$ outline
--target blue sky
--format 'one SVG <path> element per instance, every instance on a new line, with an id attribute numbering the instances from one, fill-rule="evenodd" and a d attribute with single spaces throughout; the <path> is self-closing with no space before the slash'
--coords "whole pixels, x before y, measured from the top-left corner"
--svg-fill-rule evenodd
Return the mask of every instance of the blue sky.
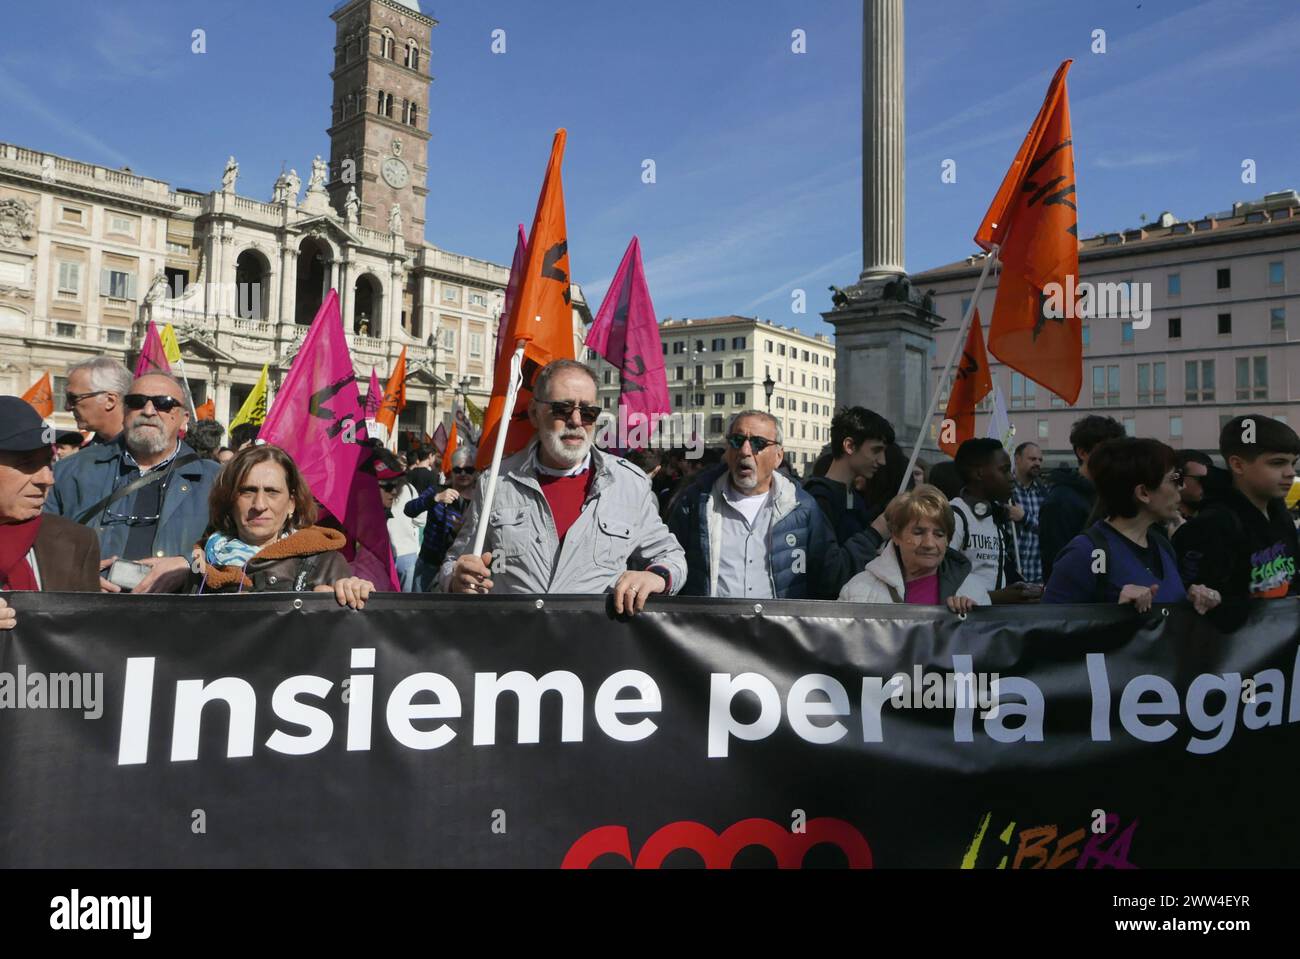
<path id="1" fill-rule="evenodd" d="M 631 235 L 639 235 L 659 316 L 757 315 L 813 332 L 829 330 L 817 314 L 830 307 L 827 285 L 852 283 L 861 267 L 861 0 L 448 0 L 419 2 L 435 18 L 427 239 L 448 249 L 509 264 L 516 222 L 530 223 L 553 130 L 563 125 L 570 131 L 564 172 L 572 269 L 596 307 Z M 1082 236 L 1127 227 L 1167 209 L 1188 219 L 1300 183 L 1300 6 L 1292 0 L 1088 0 L 906 0 L 907 266 L 914 273 L 968 255 L 972 236 L 1061 59 L 1075 57 L 1070 80 Z M 63 2 L 56 22 L 41 4 L 8 5 L 0 48 L 0 139 L 149 175 L 192 189 L 215 189 L 229 152 L 241 163 L 240 192 L 267 199 L 283 161 L 306 177 L 313 154 L 327 154 L 333 34 L 329 0 Z M 207 31 L 207 54 L 191 54 L 190 32 L 198 26 Z M 807 290 L 807 314 L 791 313 L 791 289 Z M 1257 161 L 1258 183 L 1239 180 L 1244 158 Z M 957 183 L 940 182 L 941 162 L 957 161 Z M 491 32 L 506 30 L 506 54 L 491 53 Z M 1106 30 L 1106 53 L 1090 52 L 1094 29 Z M 794 29 L 806 31 L 807 53 L 790 51 Z M 645 158 L 656 163 L 657 183 L 641 183 Z"/>

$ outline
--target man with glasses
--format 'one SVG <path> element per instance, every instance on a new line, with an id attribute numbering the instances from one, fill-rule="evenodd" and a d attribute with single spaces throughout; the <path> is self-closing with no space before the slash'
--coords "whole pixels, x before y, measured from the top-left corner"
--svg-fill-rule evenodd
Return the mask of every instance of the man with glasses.
<path id="1" fill-rule="evenodd" d="M 414 571 L 414 592 L 428 592 L 433 590 L 446 554 L 462 528 L 465 512 L 475 496 L 477 472 L 467 450 L 459 449 L 453 455 L 449 486 L 441 488 L 433 484 L 404 504 L 404 515 L 413 519 L 427 513 L 428 517 L 424 524 L 424 533 Z"/>
<path id="2" fill-rule="evenodd" d="M 55 472 L 55 482 L 44 511 L 64 516 L 98 531 L 102 560 L 101 589 L 118 593 L 125 588 L 135 592 L 168 591 L 189 568 L 191 550 L 208 524 L 208 496 L 220 466 L 213 460 L 202 460 L 179 436 L 189 420 L 184 390 L 174 376 L 153 372 L 134 381 L 122 399 L 125 408 L 123 433 L 112 442 L 92 447 L 61 463 Z M 144 570 L 114 564 L 118 559 L 139 564 Z M 144 575 L 135 582 L 132 573 Z"/>
<path id="3" fill-rule="evenodd" d="M 78 430 L 93 432 L 92 443 L 105 444 L 113 442 L 122 432 L 124 412 L 122 398 L 130 388 L 133 377 L 130 371 L 121 363 L 109 357 L 97 357 L 73 365 L 67 369 L 64 409 L 73 414 Z"/>
<path id="4" fill-rule="evenodd" d="M 783 455 L 780 422 L 768 413 L 750 409 L 734 416 L 727 430 L 723 465 L 705 472 L 682 495 L 669 516 L 669 527 L 685 548 L 689 571 L 683 595 L 754 599 L 773 598 L 837 598 L 844 583 L 861 568 L 852 557 L 855 550 L 874 556 L 882 541 L 879 533 L 869 528 L 848 538 L 852 547 L 841 547 L 814 497 L 778 471 Z"/>
<path id="5" fill-rule="evenodd" d="M 441 567 L 441 588 L 456 593 L 551 593 L 596 594 L 612 591 L 617 614 L 641 612 L 649 595 L 679 591 L 687 570 L 682 549 L 660 519 L 648 479 L 637 466 L 592 447 L 598 414 L 596 377 L 583 363 L 556 359 L 537 375 L 527 414 L 538 435 L 524 450 L 504 460 L 488 524 L 485 551 L 480 557 L 470 554 L 488 476 L 480 476 L 477 494 L 466 512 L 461 530 Z"/>

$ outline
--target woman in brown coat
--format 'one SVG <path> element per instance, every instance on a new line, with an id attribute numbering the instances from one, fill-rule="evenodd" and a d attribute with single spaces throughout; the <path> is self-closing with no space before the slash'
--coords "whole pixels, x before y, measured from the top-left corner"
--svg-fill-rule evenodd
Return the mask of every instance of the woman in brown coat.
<path id="1" fill-rule="evenodd" d="M 315 525 L 317 510 L 315 500 L 292 459 L 279 447 L 258 444 L 239 451 L 218 476 L 210 496 L 210 526 L 213 531 L 196 551 L 189 587 L 195 593 L 228 593 L 281 591 L 334 592 L 339 604 L 361 609 L 374 587 L 369 581 L 352 576 L 350 566 L 339 551 L 347 542 L 343 532 Z"/>

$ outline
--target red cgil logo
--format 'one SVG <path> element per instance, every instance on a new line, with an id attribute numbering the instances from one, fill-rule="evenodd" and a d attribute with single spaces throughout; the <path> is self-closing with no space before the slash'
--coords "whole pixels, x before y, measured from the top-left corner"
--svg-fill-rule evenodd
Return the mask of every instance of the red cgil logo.
<path id="1" fill-rule="evenodd" d="M 808 820 L 803 831 L 794 833 L 772 820 L 753 818 L 738 822 L 719 834 L 703 824 L 692 821 L 679 821 L 664 826 L 648 837 L 634 861 L 627 827 L 613 825 L 598 827 L 583 835 L 570 847 L 561 865 L 562 869 L 587 869 L 599 857 L 609 854 L 617 855 L 638 869 L 659 869 L 669 854 L 686 848 L 697 853 L 708 869 L 730 869 L 737 854 L 744 848 L 758 846 L 770 850 L 780 869 L 801 869 L 808 849 L 823 843 L 835 845 L 844 853 L 850 868 L 873 868 L 872 854 L 869 844 L 859 831 L 847 822 L 832 817 Z"/>

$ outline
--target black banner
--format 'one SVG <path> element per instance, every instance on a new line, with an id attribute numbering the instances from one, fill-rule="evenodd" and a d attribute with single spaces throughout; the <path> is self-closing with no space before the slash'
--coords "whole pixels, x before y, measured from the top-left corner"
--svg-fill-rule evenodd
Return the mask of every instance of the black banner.
<path id="1" fill-rule="evenodd" d="M 1300 853 L 1296 815 L 1300 603 L 1257 603 L 1246 626 L 1225 635 L 1188 610 L 1079 607 L 981 609 L 964 620 L 935 609 L 810 602 L 658 601 L 634 620 L 617 619 L 594 599 L 380 596 L 360 612 L 339 609 L 330 596 L 140 597 L 10 594 L 19 627 L 0 638 L 0 867 L 293 866 L 837 866 L 1067 869 L 1294 865 Z"/>

